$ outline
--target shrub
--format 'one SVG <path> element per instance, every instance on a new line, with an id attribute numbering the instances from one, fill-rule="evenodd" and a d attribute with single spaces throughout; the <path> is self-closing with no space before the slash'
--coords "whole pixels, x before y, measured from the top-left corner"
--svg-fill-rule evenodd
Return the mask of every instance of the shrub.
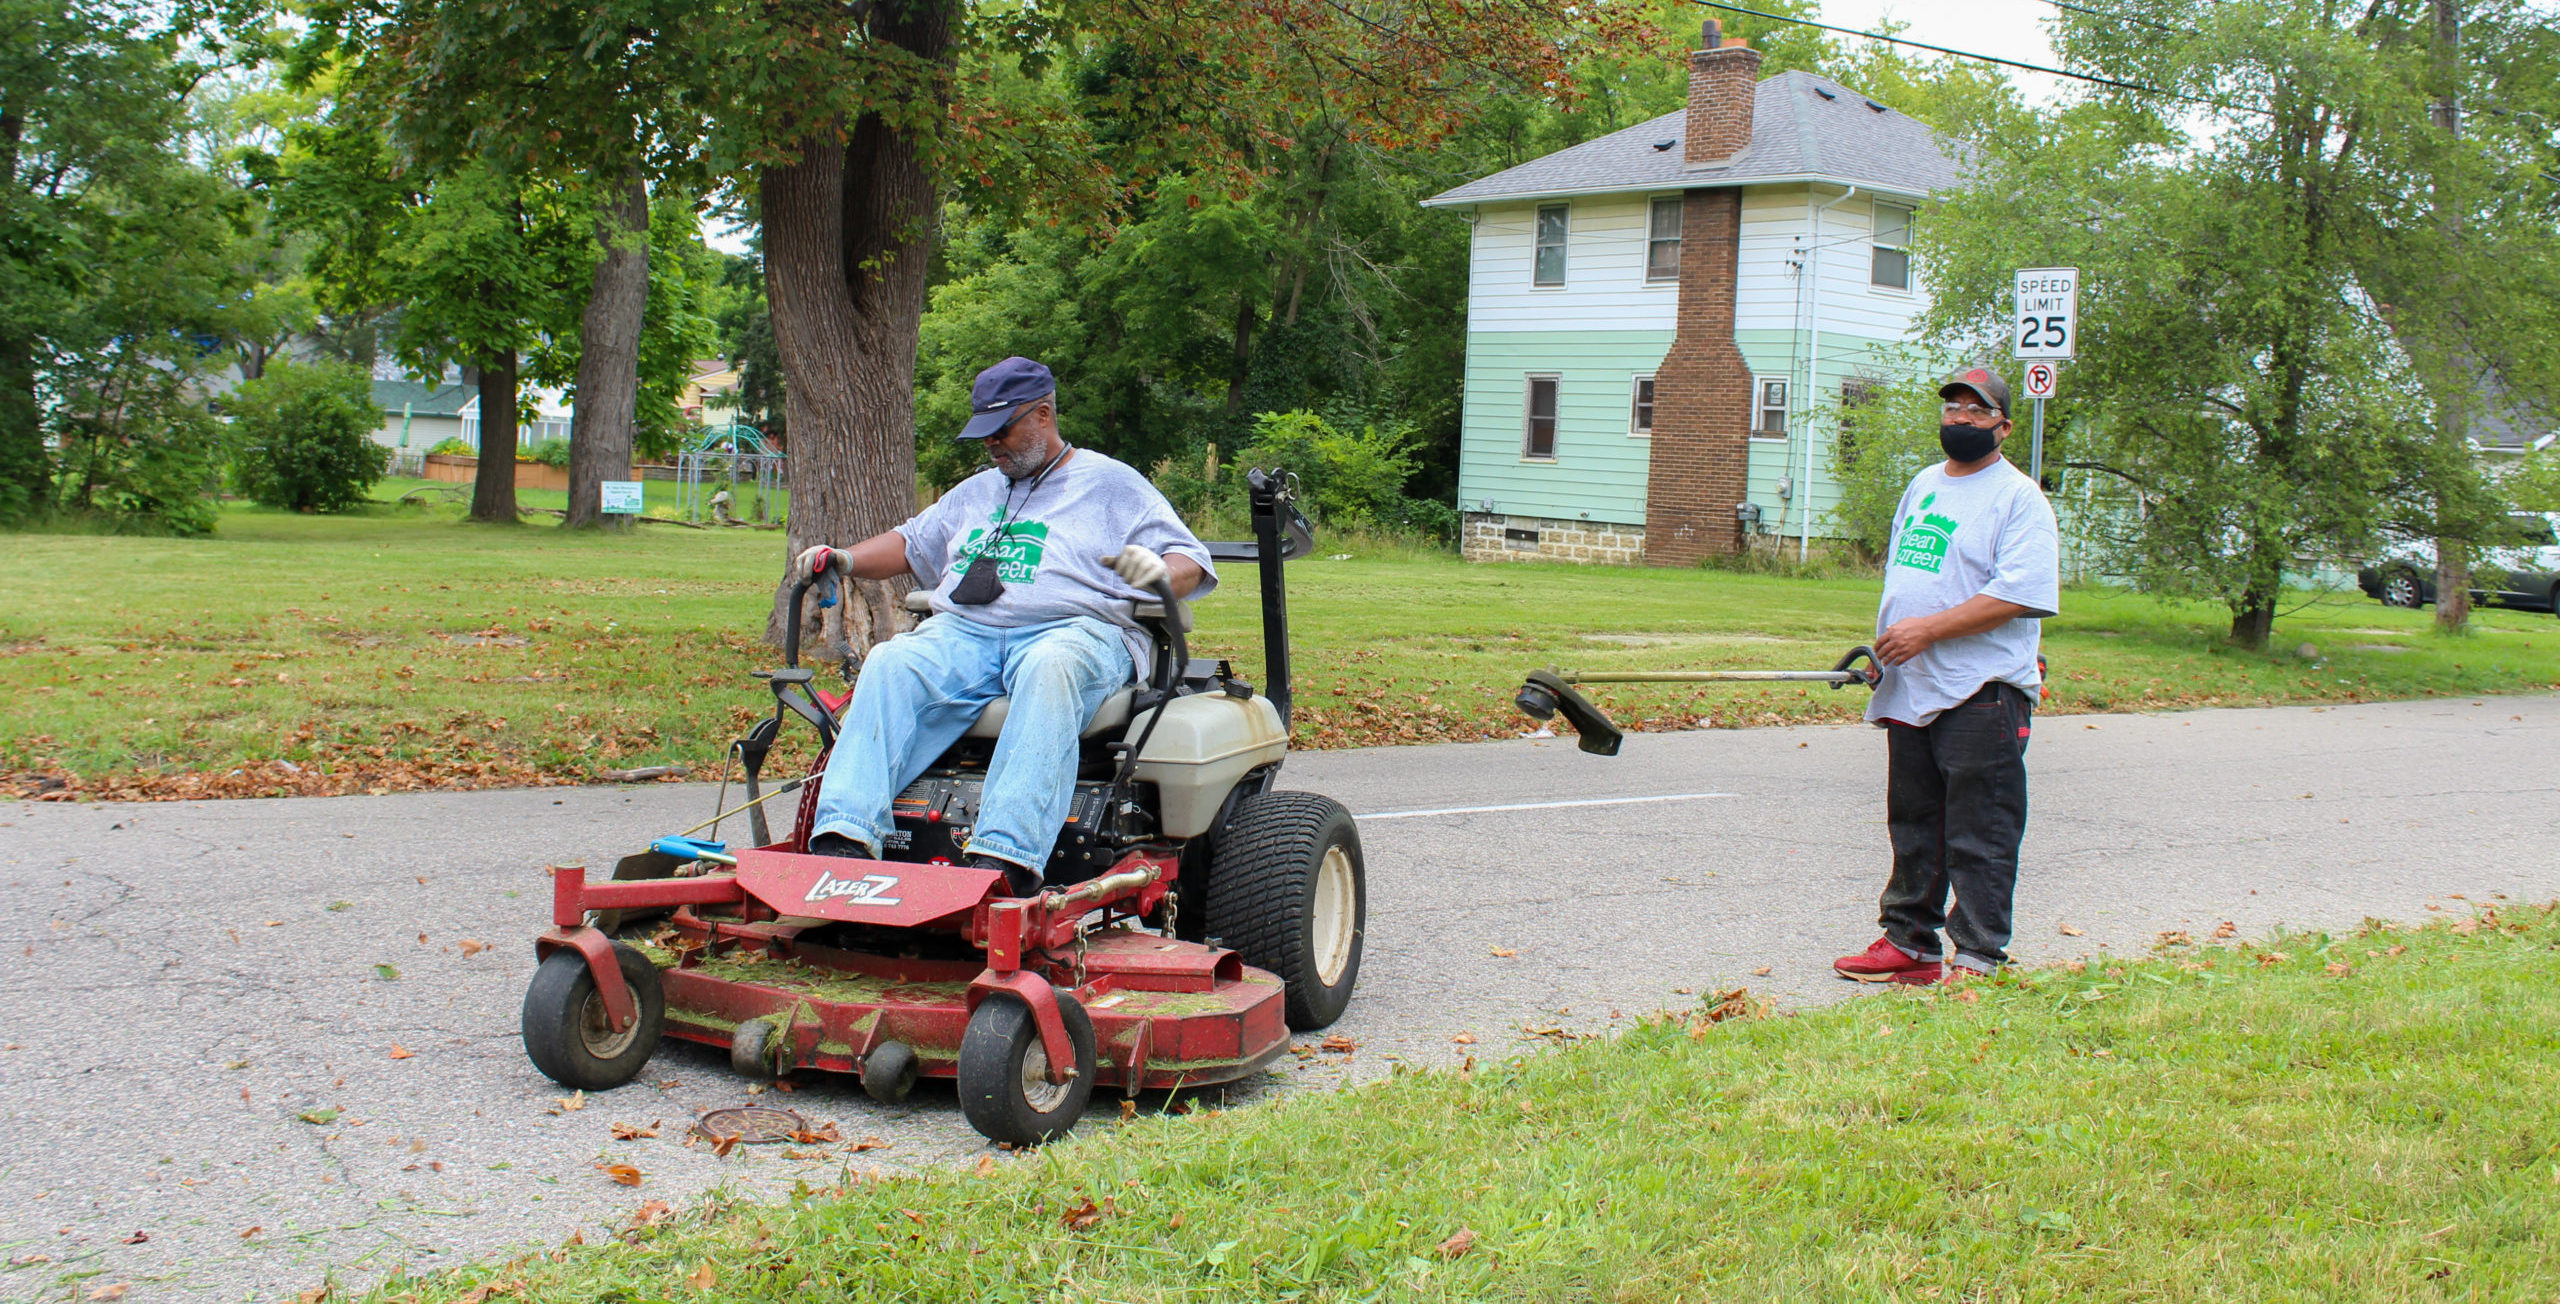
<path id="1" fill-rule="evenodd" d="M 524 456 L 528 459 L 553 468 L 566 469 L 570 463 L 570 441 L 556 437 L 543 440 L 531 447 Z"/>
<path id="2" fill-rule="evenodd" d="M 369 375 L 355 367 L 333 363 L 277 363 L 262 378 L 244 383 L 226 402 L 232 414 L 232 478 L 238 490 L 262 505 L 297 511 L 344 511 L 364 501 L 387 467 L 388 451 L 371 438 L 384 421 L 383 411 L 372 401 Z"/>
<path id="3" fill-rule="evenodd" d="M 470 443 L 457 436 L 449 436 L 425 451 L 427 455 L 476 456 L 476 450 Z"/>
<path id="4" fill-rule="evenodd" d="M 1411 432 L 1395 427 L 1383 431 L 1371 424 L 1356 432 L 1337 430 L 1314 412 L 1262 413 L 1256 421 L 1251 442 L 1235 459 L 1239 467 L 1280 467 L 1299 476 L 1304 507 L 1319 520 L 1339 526 L 1402 524 L 1406 513 L 1403 487 L 1418 465 L 1409 448 Z"/>

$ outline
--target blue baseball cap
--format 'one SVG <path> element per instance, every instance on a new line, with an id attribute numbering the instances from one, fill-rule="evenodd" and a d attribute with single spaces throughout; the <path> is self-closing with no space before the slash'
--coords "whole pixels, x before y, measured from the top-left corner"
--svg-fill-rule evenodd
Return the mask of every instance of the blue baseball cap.
<path id="1" fill-rule="evenodd" d="M 972 389 L 972 416 L 957 437 L 966 441 L 992 437 L 1008 427 L 1020 414 L 1038 400 L 1052 395 L 1056 388 L 1053 375 L 1045 365 L 1021 356 L 1007 358 L 978 373 Z"/>

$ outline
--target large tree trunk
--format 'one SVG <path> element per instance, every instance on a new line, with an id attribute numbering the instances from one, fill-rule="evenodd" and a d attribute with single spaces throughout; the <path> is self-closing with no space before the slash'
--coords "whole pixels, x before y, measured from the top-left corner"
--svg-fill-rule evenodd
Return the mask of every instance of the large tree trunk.
<path id="1" fill-rule="evenodd" d="M 2280 586 L 2254 582 L 2243 593 L 2238 603 L 2234 605 L 2234 617 L 2231 630 L 2231 641 L 2243 647 L 2255 650 L 2264 650 L 2270 642 Z"/>
<path id="2" fill-rule="evenodd" d="M 797 162 L 764 170 L 759 187 L 768 290 L 775 340 L 785 376 L 790 488 L 788 556 L 818 543 L 849 545 L 901 525 L 914 508 L 913 374 L 938 197 L 913 143 L 873 115 L 865 115 L 840 144 L 835 123 L 819 123 L 804 139 Z M 948 62 L 953 52 L 950 6 L 920 3 L 911 8 L 881 7 L 872 34 L 933 61 Z M 860 585 L 862 601 L 845 622 L 856 651 L 886 638 L 896 630 L 897 583 Z M 780 640 L 788 583 L 778 593 L 767 636 Z"/>
<path id="3" fill-rule="evenodd" d="M 629 518 L 601 515 L 601 482 L 629 478 L 637 411 L 638 355 L 648 290 L 648 191 L 636 166 L 620 182 L 620 193 L 602 207 L 597 220 L 597 240 L 605 251 L 596 268 L 581 328 L 581 350 L 572 427 L 566 526 L 627 526 Z"/>
<path id="4" fill-rule="evenodd" d="M 52 491 L 52 461 L 44 446 L 35 386 L 35 353 L 30 341 L 15 335 L 0 339 L 0 519 L 47 503 Z"/>
<path id="5" fill-rule="evenodd" d="M 478 385 L 480 433 L 470 518 L 477 521 L 512 524 L 518 521 L 515 484 L 518 441 L 517 402 L 517 353 L 513 349 L 494 351 L 480 359 Z"/>

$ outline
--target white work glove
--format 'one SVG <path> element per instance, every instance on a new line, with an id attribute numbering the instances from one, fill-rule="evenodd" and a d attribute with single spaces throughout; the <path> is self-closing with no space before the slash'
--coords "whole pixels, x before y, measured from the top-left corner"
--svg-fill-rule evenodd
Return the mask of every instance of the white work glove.
<path id="1" fill-rule="evenodd" d="M 814 545 L 800 553 L 793 563 L 793 578 L 813 579 L 829 569 L 842 573 L 849 573 L 851 558 L 846 550 L 828 545 Z"/>
<path id="2" fill-rule="evenodd" d="M 1120 578 L 1139 590 L 1152 594 L 1156 587 L 1169 579 L 1169 568 L 1162 557 L 1144 546 L 1132 543 L 1128 545 L 1115 557 L 1101 558 L 1102 562 L 1111 567 Z"/>

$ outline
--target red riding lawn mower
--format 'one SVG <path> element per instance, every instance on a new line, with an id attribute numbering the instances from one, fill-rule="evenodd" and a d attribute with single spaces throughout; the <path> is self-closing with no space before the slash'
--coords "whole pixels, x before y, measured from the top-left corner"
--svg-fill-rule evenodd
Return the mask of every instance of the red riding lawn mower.
<path id="1" fill-rule="evenodd" d="M 673 836 L 619 862 L 612 881 L 590 883 L 578 868 L 555 872 L 554 926 L 535 942 L 542 960 L 525 999 L 522 1032 L 529 1058 L 562 1086 L 601 1091 L 632 1081 L 665 1035 L 726 1048 L 737 1072 L 765 1080 L 805 1068 L 856 1074 L 875 1100 L 902 1101 L 920 1077 L 955 1079 L 966 1118 L 991 1140 L 1026 1145 L 1061 1135 L 1079 1119 L 1097 1086 L 1168 1090 L 1245 1078 L 1280 1056 L 1292 1030 L 1322 1027 L 1339 1017 L 1353 993 L 1363 948 L 1366 881 L 1354 818 L 1331 798 L 1273 787 L 1288 747 L 1289 651 L 1283 564 L 1314 547 L 1289 477 L 1249 472 L 1254 541 L 1208 545 L 1214 560 L 1258 565 L 1269 693 L 1258 693 L 1224 662 L 1188 658 L 1189 609 L 1168 591 L 1134 612 L 1155 643 L 1149 679 L 1106 700 L 1085 729 L 1071 810 L 1037 896 L 1007 897 L 1000 874 L 959 866 L 1007 704 L 1000 700 L 896 801 L 886 860 L 805 855 L 826 755 L 803 777 L 760 796 L 757 772 L 786 717 L 804 719 L 830 747 L 845 695 L 821 694 L 797 655 L 802 604 L 814 582 L 830 599 L 834 575 L 793 585 L 783 669 L 765 674 L 776 711 L 741 740 L 753 848 Z M 797 788 L 802 796 L 788 837 L 769 837 L 760 803 Z"/>

